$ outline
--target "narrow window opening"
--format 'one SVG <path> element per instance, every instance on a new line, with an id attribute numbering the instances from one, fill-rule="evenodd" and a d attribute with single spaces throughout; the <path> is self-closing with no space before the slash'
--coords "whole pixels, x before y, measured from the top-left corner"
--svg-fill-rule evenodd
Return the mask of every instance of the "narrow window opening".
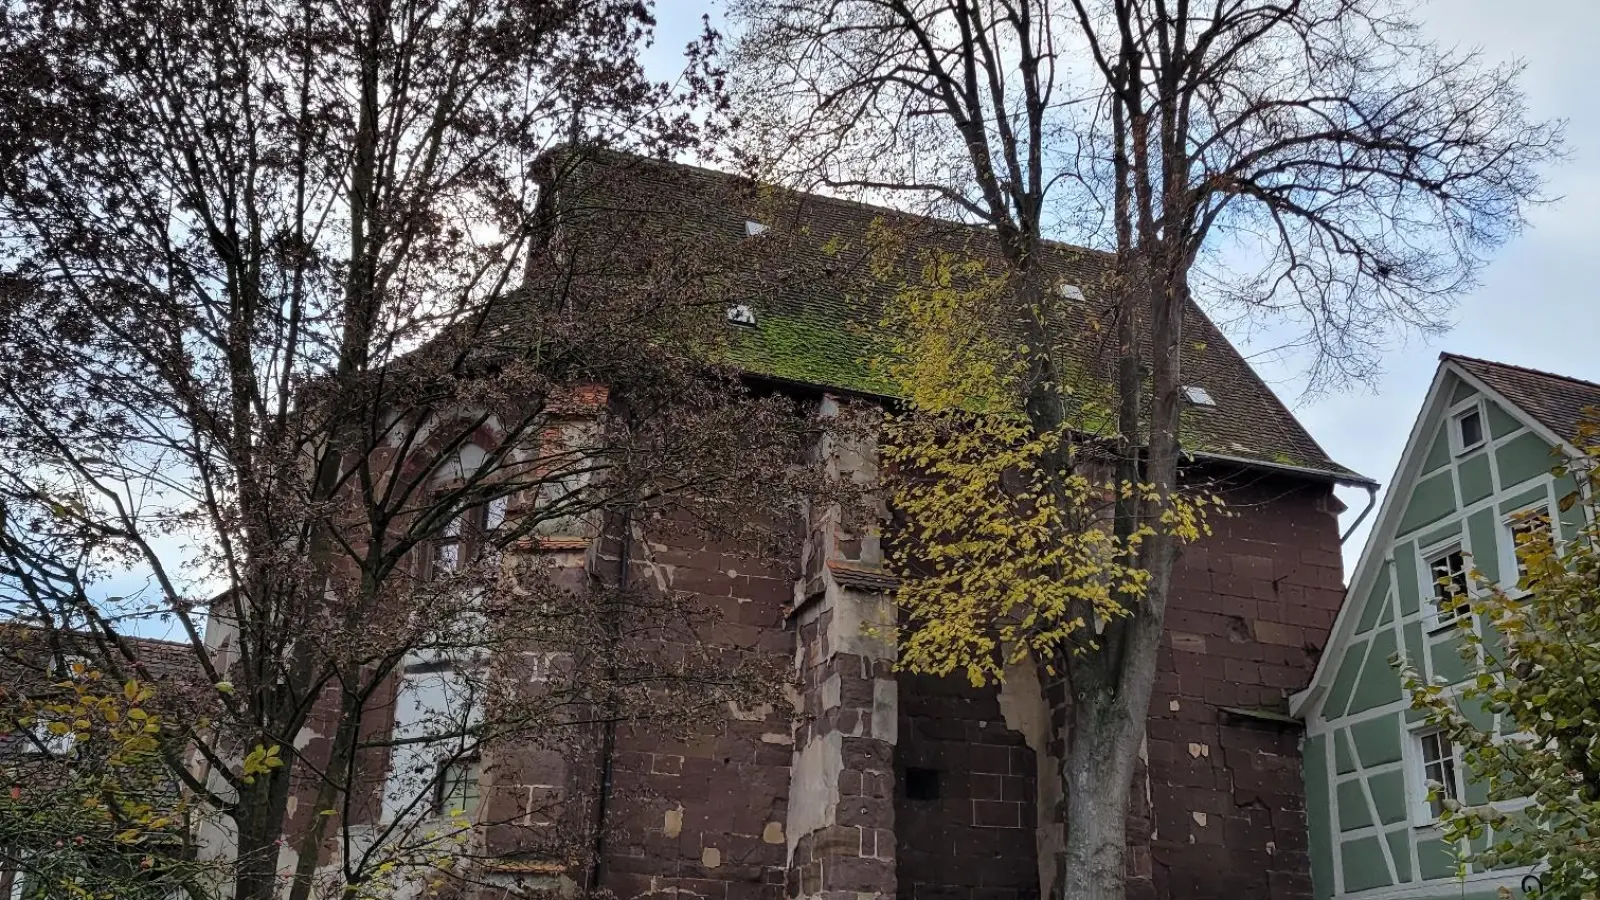
<path id="1" fill-rule="evenodd" d="M 1526 582 L 1529 570 L 1523 557 L 1527 546 L 1536 542 L 1549 541 L 1551 533 L 1551 518 L 1547 508 L 1540 507 L 1520 513 L 1513 517 L 1509 524 L 1509 528 L 1518 579 L 1518 587 L 1525 590 L 1530 587 Z"/>
<path id="2" fill-rule="evenodd" d="M 1440 785 L 1436 795 L 1428 801 L 1431 817 L 1436 820 L 1443 814 L 1445 801 L 1459 799 L 1458 775 L 1454 749 L 1448 737 L 1441 732 L 1430 732 L 1420 735 L 1423 782 L 1421 787 L 1425 797 L 1431 792 L 1429 785 L 1435 783 Z"/>
<path id="3" fill-rule="evenodd" d="M 1484 432 L 1482 414 L 1479 408 L 1474 407 L 1458 415 L 1456 419 L 1460 448 L 1462 453 L 1480 446 L 1484 441 Z"/>
<path id="4" fill-rule="evenodd" d="M 427 544 L 427 563 L 424 576 L 430 580 L 443 578 L 464 569 L 481 549 L 485 535 L 486 509 L 480 505 L 460 510 Z"/>

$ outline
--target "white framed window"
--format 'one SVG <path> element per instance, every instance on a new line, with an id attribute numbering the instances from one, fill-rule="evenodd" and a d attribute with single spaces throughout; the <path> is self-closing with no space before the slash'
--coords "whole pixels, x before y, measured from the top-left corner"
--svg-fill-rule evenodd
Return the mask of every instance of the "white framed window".
<path id="1" fill-rule="evenodd" d="M 1430 630 L 1437 631 L 1454 626 L 1458 619 L 1470 614 L 1470 596 L 1468 585 L 1466 553 L 1458 542 L 1423 551 L 1423 568 L 1427 575 L 1432 602 L 1428 618 Z"/>
<path id="2" fill-rule="evenodd" d="M 426 542 L 426 565 L 424 571 L 426 578 L 433 580 L 457 572 L 478 560 L 487 550 L 494 532 L 503 526 L 507 513 L 508 498 L 500 497 L 483 504 L 462 509 L 435 535 Z"/>
<path id="3" fill-rule="evenodd" d="M 464 512 L 453 517 L 432 541 L 429 573 L 429 577 L 437 577 L 455 572 L 460 568 L 465 548 L 467 517 Z"/>
<path id="4" fill-rule="evenodd" d="M 1516 587 L 1519 592 L 1525 592 L 1524 580 L 1528 572 L 1518 551 L 1520 547 L 1536 539 L 1548 539 L 1551 534 L 1552 521 L 1548 505 L 1538 504 L 1509 514 L 1503 521 L 1509 554 L 1508 559 L 1511 565 L 1507 570 L 1516 572 Z"/>
<path id="5" fill-rule="evenodd" d="M 1468 453 L 1484 445 L 1487 432 L 1486 419 L 1481 402 L 1475 401 L 1465 407 L 1454 412 L 1451 417 L 1451 441 L 1456 455 Z"/>
<path id="6" fill-rule="evenodd" d="M 1412 782 L 1411 787 L 1414 824 L 1419 827 L 1430 826 L 1437 822 L 1443 812 L 1444 800 L 1459 800 L 1462 795 L 1462 767 L 1458 753 L 1449 738 L 1442 731 L 1430 729 L 1412 732 Z"/>
<path id="7" fill-rule="evenodd" d="M 460 813 L 470 820 L 475 820 L 481 801 L 481 790 L 480 786 L 481 768 L 480 761 L 475 756 L 445 762 L 440 767 L 435 793 L 435 814 L 442 816 L 453 816 Z"/>

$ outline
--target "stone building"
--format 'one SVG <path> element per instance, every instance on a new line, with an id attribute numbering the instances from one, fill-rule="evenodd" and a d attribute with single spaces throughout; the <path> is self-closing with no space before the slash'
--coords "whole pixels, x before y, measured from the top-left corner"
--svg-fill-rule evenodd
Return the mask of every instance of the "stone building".
<path id="1" fill-rule="evenodd" d="M 895 672 L 893 649 L 867 626 L 893 621 L 893 579 L 876 538 L 855 532 L 826 510 L 804 523 L 805 547 L 798 557 L 753 564 L 726 547 L 693 542 L 632 547 L 614 532 L 577 527 L 539 542 L 563 566 L 606 579 L 617 574 L 711 601 L 723 615 L 708 639 L 764 653 L 788 667 L 796 681 L 793 707 L 733 711 L 717 729 L 686 740 L 623 726 L 594 768 L 558 758 L 483 774 L 474 794 L 494 818 L 513 815 L 552 791 L 598 801 L 606 822 L 593 871 L 581 873 L 530 860 L 525 871 L 591 883 L 626 899 L 675 896 L 706 900 L 1024 900 L 1050 895 L 1062 829 L 1055 769 L 1063 747 L 1050 736 L 1064 700 L 1061 686 L 1020 670 L 1000 689 Z M 1288 717 L 1288 697 L 1307 686 L 1343 597 L 1337 484 L 1372 485 L 1330 459 L 1203 313 L 1187 311 L 1187 474 L 1216 484 L 1235 514 L 1215 521 L 1215 535 L 1185 549 L 1177 570 L 1128 839 L 1132 898 L 1310 898 L 1300 723 Z M 713 252 L 759 246 L 779 279 L 727 302 L 727 355 L 754 383 L 803 397 L 823 416 L 841 403 L 885 403 L 887 389 L 871 365 L 871 337 L 892 284 L 860 279 L 866 249 L 886 227 L 913 246 L 939 247 L 979 257 L 993 253 L 987 231 L 833 199 L 760 187 L 708 170 L 633 159 L 606 178 L 608 212 L 632 223 L 696 234 Z M 1047 264 L 1069 304 L 1063 329 L 1090 379 L 1103 376 L 1103 255 L 1052 244 Z M 877 477 L 873 446 L 823 438 L 815 456 L 837 476 L 872 485 Z M 609 239 L 591 240 L 577 219 L 562 229 L 571 254 L 613 252 Z M 398 711 L 417 705 L 403 682 Z M 419 667 L 414 695 L 435 671 Z"/>
<path id="2" fill-rule="evenodd" d="M 1562 454 L 1579 454 L 1571 443 L 1586 408 L 1600 406 L 1600 384 L 1495 362 L 1444 353 L 1414 425 L 1320 664 L 1308 689 L 1293 698 L 1294 712 L 1306 722 L 1305 772 L 1316 897 L 1494 899 L 1502 886 L 1520 894 L 1525 868 L 1458 870 L 1452 849 L 1442 842 L 1426 783 L 1438 780 L 1447 796 L 1476 805 L 1487 801 L 1486 787 L 1470 779 L 1449 739 L 1426 725 L 1406 698 L 1391 656 L 1403 653 L 1425 677 L 1458 684 L 1468 674 L 1459 652 L 1458 618 L 1468 616 L 1479 633 L 1486 625 L 1448 593 L 1440 578 L 1471 592 L 1467 573 L 1474 568 L 1495 583 L 1516 583 L 1515 530 L 1531 526 L 1518 516 L 1529 515 L 1564 539 L 1582 527 L 1583 505 L 1562 512 L 1557 501 L 1578 487 L 1572 477 L 1552 473 Z"/>
<path id="3" fill-rule="evenodd" d="M 682 745 L 628 730 L 616 744 L 615 782 L 653 799 L 621 802 L 611 809 L 627 827 L 603 849 L 598 882 L 625 898 L 674 894 L 718 900 L 895 896 L 912 900 L 1021 900 L 1050 894 L 1053 850 L 1062 832 L 1053 773 L 1060 751 L 1048 724 L 1064 699 L 1060 688 L 1020 671 L 1001 690 L 895 673 L 892 651 L 862 626 L 890 618 L 892 581 L 877 546 L 824 515 L 811 523 L 803 557 L 751 574 L 712 547 L 663 547 L 653 560 L 671 570 L 670 587 L 717 598 L 727 617 L 727 638 L 792 659 L 800 684 L 797 720 L 789 709 L 735 721 L 712 739 Z M 1217 478 L 1237 515 L 1217 521 L 1215 535 L 1186 550 L 1178 566 L 1134 814 L 1129 824 L 1131 897 L 1300 899 L 1311 895 L 1299 724 L 1288 717 L 1288 697 L 1308 684 L 1343 594 L 1336 484 L 1372 484 L 1329 458 L 1198 308 L 1187 313 L 1191 405 L 1184 418 L 1193 477 Z M 629 169 L 628 216 L 669 221 L 727 242 L 772 241 L 789 282 L 728 310 L 733 354 L 752 378 L 830 401 L 883 399 L 857 335 L 880 320 L 881 289 L 841 277 L 848 251 L 887 223 L 929 244 L 988 253 L 985 232 L 822 197 L 748 187 L 727 175 L 681 166 L 642 163 Z M 1098 352 L 1090 320 L 1106 260 L 1085 250 L 1057 246 L 1049 251 L 1067 297 L 1081 298 L 1080 341 L 1086 362 Z M 843 478 L 874 479 L 871 447 L 827 446 L 821 455 Z"/>

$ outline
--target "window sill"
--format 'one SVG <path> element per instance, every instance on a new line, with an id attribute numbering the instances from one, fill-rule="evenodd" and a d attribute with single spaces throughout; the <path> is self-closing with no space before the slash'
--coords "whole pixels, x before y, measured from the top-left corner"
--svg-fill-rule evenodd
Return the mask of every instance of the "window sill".
<path id="1" fill-rule="evenodd" d="M 590 537 L 570 537 L 554 536 L 527 539 L 517 542 L 517 549 L 525 551 L 538 552 L 559 552 L 584 551 L 588 549 L 592 542 Z"/>

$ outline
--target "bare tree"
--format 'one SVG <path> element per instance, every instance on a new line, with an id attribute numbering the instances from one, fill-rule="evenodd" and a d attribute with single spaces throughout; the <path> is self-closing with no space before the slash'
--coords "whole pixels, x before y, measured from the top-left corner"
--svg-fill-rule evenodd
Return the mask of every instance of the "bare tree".
<path id="1" fill-rule="evenodd" d="M 477 878 L 485 858 L 534 855 L 581 868 L 588 839 L 580 785 L 533 808 L 476 801 L 477 780 L 511 779 L 529 746 L 572 762 L 571 779 L 590 778 L 589 754 L 617 720 L 686 723 L 732 701 L 755 702 L 777 687 L 772 674 L 734 651 L 702 648 L 693 636 L 705 613 L 681 596 L 629 583 L 654 529 L 730 536 L 760 554 L 806 478 L 793 464 L 804 421 L 778 399 L 752 397 L 716 366 L 723 270 L 757 268 L 690 235 L 644 237 L 608 184 L 619 163 L 604 147 L 662 156 L 695 146 L 722 122 L 712 33 L 692 45 L 677 85 L 649 82 L 636 58 L 654 25 L 647 4 L 385 0 L 296 2 L 15 2 L 0 13 L 0 516 L 0 605 L 34 625 L 73 636 L 107 680 L 155 682 L 166 706 L 159 751 L 210 830 L 220 881 L 185 887 L 246 898 L 373 895 L 398 878 Z M 162 621 L 187 644 L 199 676 L 153 675 L 128 634 Z M 108 597 L 134 571 L 145 583 Z"/>
<path id="2" fill-rule="evenodd" d="M 1132 491 L 1115 505 L 1114 531 L 1123 540 L 1159 522 L 1179 489 L 1182 322 L 1195 285 L 1209 284 L 1211 299 L 1298 322 L 1310 341 L 1312 383 L 1324 384 L 1367 373 L 1386 337 L 1398 326 L 1438 327 L 1452 297 L 1471 285 L 1488 252 L 1519 230 L 1540 186 L 1537 168 L 1560 153 L 1560 126 L 1528 121 L 1515 66 L 1487 66 L 1477 54 L 1440 49 L 1428 41 L 1398 3 L 1370 0 L 743 0 L 735 9 L 746 31 L 733 70 L 751 76 L 736 86 L 756 154 L 776 177 L 891 197 L 990 226 L 1011 287 L 997 320 L 1023 324 L 1019 404 L 1039 436 L 1072 426 L 1070 376 L 1084 367 L 1058 350 L 1075 344 L 1054 331 L 1063 298 L 1043 264 L 1053 237 L 1110 253 L 1116 278 L 1103 295 L 1110 320 L 1116 481 L 1154 486 L 1148 498 Z M 1126 615 L 1111 618 L 1088 654 L 1070 642 L 1041 663 L 1067 675 L 1071 702 L 1063 769 L 1068 829 L 1058 884 L 1070 900 L 1121 895 L 1128 790 L 1147 715 L 1177 542 L 1159 526 L 1126 560 L 1148 575 L 1147 587 L 1120 597 Z M 1046 470 L 1071 472 L 1071 445 L 1063 444 Z M 1069 608 L 1065 620 L 1094 621 L 1094 609 Z"/>

